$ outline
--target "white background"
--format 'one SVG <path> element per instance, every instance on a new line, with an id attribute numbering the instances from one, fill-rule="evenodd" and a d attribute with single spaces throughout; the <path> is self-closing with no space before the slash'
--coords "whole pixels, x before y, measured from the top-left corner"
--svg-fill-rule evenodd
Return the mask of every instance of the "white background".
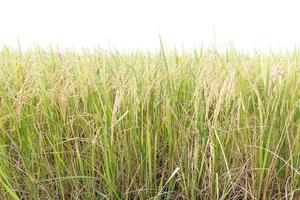
<path id="1" fill-rule="evenodd" d="M 216 45 L 220 47 L 226 47 L 232 42 L 237 49 L 253 50 L 253 48 L 268 50 L 282 50 L 291 49 L 300 44 L 300 2 L 288 0 L 218 0 L 147 0 L 37 0 L 0 0 L 0 42 L 9 46 L 16 47 L 19 39 L 22 48 L 29 48 L 38 45 L 46 47 L 50 44 L 55 45 L 62 49 L 67 48 L 74 48 L 78 49 L 96 47 L 107 49 L 128 50 L 156 50 L 159 46 L 159 33 L 168 48 L 182 48 L 189 49 L 195 47 Z"/>

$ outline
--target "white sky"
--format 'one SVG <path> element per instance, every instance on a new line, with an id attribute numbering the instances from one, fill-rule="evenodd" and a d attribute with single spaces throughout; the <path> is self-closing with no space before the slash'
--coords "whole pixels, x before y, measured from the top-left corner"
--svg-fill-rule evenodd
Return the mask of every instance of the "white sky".
<path id="1" fill-rule="evenodd" d="M 300 1 L 281 0 L 182 0 L 73 0 L 0 0 L 0 42 L 10 46 L 16 46 L 19 40 L 22 48 L 32 47 L 37 44 L 45 48 L 50 44 L 65 48 L 99 47 L 104 49 L 113 48 L 120 50 L 132 50 L 136 49 L 149 50 L 156 50 L 159 46 L 159 33 L 166 46 L 181 48 L 183 43 L 184 48 L 200 47 L 202 43 L 208 47 L 216 41 L 217 46 L 226 47 L 231 41 L 239 49 L 251 50 L 255 47 L 261 49 L 290 49 L 300 45 Z"/>

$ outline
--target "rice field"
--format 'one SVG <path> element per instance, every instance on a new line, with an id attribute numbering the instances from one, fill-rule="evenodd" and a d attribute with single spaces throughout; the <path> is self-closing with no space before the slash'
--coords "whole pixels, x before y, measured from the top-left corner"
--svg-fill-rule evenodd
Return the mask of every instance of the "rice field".
<path id="1" fill-rule="evenodd" d="M 87 50 L 81 53 L 71 50 L 60 53 L 54 50 L 47 50 L 38 48 L 22 52 L 4 47 L 0 53 L 0 199 L 114 199 L 118 200 L 145 199 L 187 199 L 196 200 L 200 199 L 265 200 L 299 199 L 300 191 L 300 52 L 266 54 L 258 53 L 250 55 L 231 49 L 224 51 L 198 49 L 190 52 L 166 51 L 162 48 L 157 53 L 133 52 L 129 53 L 107 52 L 99 50 Z"/>

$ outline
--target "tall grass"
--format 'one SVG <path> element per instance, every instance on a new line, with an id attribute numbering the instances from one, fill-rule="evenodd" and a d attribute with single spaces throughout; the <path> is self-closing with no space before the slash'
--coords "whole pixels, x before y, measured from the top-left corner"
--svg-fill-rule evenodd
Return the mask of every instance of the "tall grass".
<path id="1" fill-rule="evenodd" d="M 300 179 L 300 53 L 263 55 L 258 53 L 252 56 L 240 53 L 232 49 L 222 53 L 202 50 L 189 53 L 166 52 L 162 50 L 155 55 L 137 52 L 124 54 L 87 51 L 81 54 L 71 51 L 60 54 L 54 51 L 46 51 L 38 49 L 22 53 L 5 48 L 0 54 L 0 199 L 254 199 L 295 199 L 299 197 Z"/>

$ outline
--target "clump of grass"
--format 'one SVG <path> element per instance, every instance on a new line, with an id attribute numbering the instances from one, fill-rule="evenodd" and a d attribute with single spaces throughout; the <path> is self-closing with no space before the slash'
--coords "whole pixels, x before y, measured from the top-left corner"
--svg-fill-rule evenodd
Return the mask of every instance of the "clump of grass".
<path id="1" fill-rule="evenodd" d="M 0 54 L 0 199 L 267 199 L 294 199 L 299 197 L 300 181 L 300 82 L 299 53 L 265 55 L 257 54 L 250 56 L 231 50 L 221 53 L 202 50 L 189 53 L 166 52 L 162 50 L 154 55 L 137 52 L 129 54 L 107 53 L 99 51 L 79 53 L 69 51 L 62 54 L 52 51 L 48 52 L 38 49 L 22 53 L 5 48 Z"/>

